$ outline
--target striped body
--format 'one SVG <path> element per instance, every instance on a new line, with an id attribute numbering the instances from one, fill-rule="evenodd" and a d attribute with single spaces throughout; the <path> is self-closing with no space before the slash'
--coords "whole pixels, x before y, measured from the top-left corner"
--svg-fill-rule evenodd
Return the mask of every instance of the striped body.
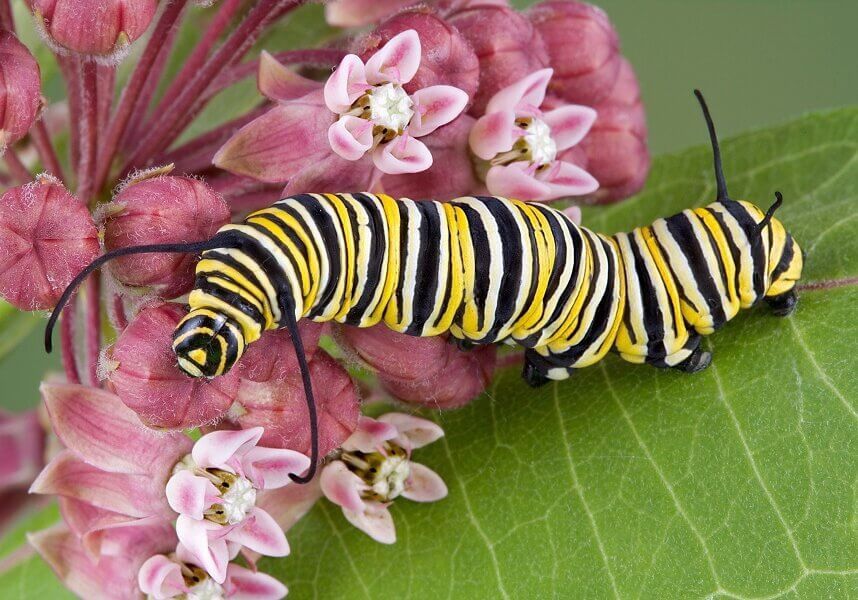
<path id="1" fill-rule="evenodd" d="M 191 311 L 177 331 L 174 347 L 184 370 L 193 375 L 223 373 L 264 330 L 286 326 L 286 311 L 294 311 L 295 317 L 367 327 L 382 323 L 396 331 L 422 337 L 443 334 L 477 344 L 512 341 L 527 348 L 527 361 L 547 378 L 562 379 L 573 369 L 593 364 L 613 348 L 631 362 L 675 367 L 696 350 L 701 335 L 709 334 L 759 298 L 787 293 L 801 273 L 801 251 L 776 219 L 757 232 L 763 213 L 751 204 L 726 201 L 682 213 L 627 234 L 605 236 L 576 225 L 559 212 L 544 205 L 492 197 L 464 197 L 446 203 L 408 200 L 367 194 L 308 194 L 287 198 L 250 215 L 242 224 L 223 227 L 224 247 L 204 252 L 197 268 L 197 284 L 189 299 Z M 218 330 L 227 334 L 214 355 L 194 341 L 201 327 L 209 344 Z"/>

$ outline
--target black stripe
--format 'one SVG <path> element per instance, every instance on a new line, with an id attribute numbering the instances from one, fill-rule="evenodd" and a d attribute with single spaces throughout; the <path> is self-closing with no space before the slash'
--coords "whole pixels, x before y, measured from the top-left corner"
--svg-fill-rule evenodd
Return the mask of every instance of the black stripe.
<path id="1" fill-rule="evenodd" d="M 760 235 L 757 231 L 758 225 L 746 208 L 736 201 L 728 200 L 720 202 L 726 209 L 737 221 L 745 233 L 751 247 L 752 265 L 752 284 L 757 300 L 761 299 L 765 292 L 764 285 L 764 270 L 767 266 L 767 261 L 763 249 L 762 243 L 756 243 L 756 236 Z"/>
<path id="2" fill-rule="evenodd" d="M 346 317 L 346 323 L 357 324 L 364 318 L 379 287 L 383 285 L 382 276 L 387 272 L 387 264 L 385 256 L 385 250 L 388 246 L 387 229 L 381 207 L 375 205 L 371 197 L 365 194 L 354 194 L 353 198 L 363 207 L 368 217 L 368 226 L 370 233 L 370 244 L 365 288 L 362 295 L 353 305 Z"/>
<path id="3" fill-rule="evenodd" d="M 784 242 L 784 249 L 780 259 L 777 265 L 772 273 L 771 280 L 772 283 L 776 282 L 789 267 L 795 255 L 795 247 L 793 239 L 791 235 L 787 233 Z"/>
<path id="4" fill-rule="evenodd" d="M 404 333 L 411 335 L 421 335 L 425 324 L 430 317 L 435 305 L 435 298 L 438 282 L 440 258 L 439 254 L 439 240 L 442 233 L 439 214 L 433 202 L 429 201 L 415 201 L 416 206 L 420 212 L 422 218 L 419 229 L 419 248 L 417 260 L 416 278 L 413 283 L 412 306 L 412 320 Z"/>

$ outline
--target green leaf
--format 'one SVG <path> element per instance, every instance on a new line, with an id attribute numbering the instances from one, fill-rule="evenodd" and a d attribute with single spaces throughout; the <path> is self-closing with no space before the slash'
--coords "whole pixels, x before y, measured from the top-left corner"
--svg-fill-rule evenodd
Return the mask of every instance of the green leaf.
<path id="1" fill-rule="evenodd" d="M 347 524 L 337 507 L 323 502 L 290 532 L 292 556 L 260 565 L 289 583 L 291 598 L 334 598 L 751 597 L 855 597 L 858 593 L 858 509 L 855 501 L 858 466 L 858 363 L 855 358 L 858 257 L 858 108 L 808 116 L 780 127 L 744 135 L 723 144 L 731 193 L 768 207 L 778 189 L 787 199 L 778 215 L 808 252 L 800 308 L 791 318 L 776 318 L 762 307 L 747 311 L 706 341 L 715 358 L 707 372 L 689 375 L 628 364 L 612 356 L 566 381 L 534 391 L 524 385 L 513 368 L 501 374 L 490 392 L 461 411 L 434 415 L 448 433 L 445 439 L 416 452 L 416 459 L 437 470 L 449 485 L 449 497 L 428 506 L 400 500 L 392 507 L 399 540 L 393 547 L 377 544 Z M 606 233 L 633 227 L 714 198 L 710 150 L 702 147 L 657 160 L 644 194 L 624 204 L 585 211 L 585 224 Z"/>
<path id="2" fill-rule="evenodd" d="M 43 322 L 40 317 L 32 313 L 21 312 L 14 307 L 5 302 L 0 299 L 0 361 L 11 351 L 14 350 L 21 341 L 34 329 L 36 325 Z"/>

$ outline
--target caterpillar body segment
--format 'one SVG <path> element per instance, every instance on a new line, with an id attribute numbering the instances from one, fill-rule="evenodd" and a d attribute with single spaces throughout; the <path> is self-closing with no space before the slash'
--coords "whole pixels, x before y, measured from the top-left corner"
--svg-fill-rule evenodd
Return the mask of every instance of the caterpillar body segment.
<path id="1" fill-rule="evenodd" d="M 696 371 L 708 361 L 699 351 L 700 340 L 763 297 L 776 298 L 790 293 L 801 272 L 801 251 L 779 222 L 749 203 L 724 200 L 681 213 L 627 233 L 605 236 L 579 226 L 553 208 L 490 196 L 458 198 L 450 202 L 417 201 L 367 193 L 350 194 L 305 194 L 291 197 L 250 215 L 242 225 L 229 225 L 222 230 L 226 245 L 202 252 L 195 289 L 189 299 L 191 311 L 177 329 L 174 346 L 182 368 L 192 375 L 216 376 L 226 371 L 263 330 L 284 327 L 289 310 L 294 317 L 366 327 L 381 323 L 396 331 L 419 337 L 448 333 L 465 345 L 512 341 L 527 348 L 528 378 L 532 383 L 567 377 L 572 370 L 594 364 L 614 348 L 627 361 Z"/>

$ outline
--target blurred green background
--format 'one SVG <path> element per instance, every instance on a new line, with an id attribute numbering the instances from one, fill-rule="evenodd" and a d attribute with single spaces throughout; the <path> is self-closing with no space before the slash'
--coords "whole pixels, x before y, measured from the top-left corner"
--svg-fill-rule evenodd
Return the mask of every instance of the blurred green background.
<path id="1" fill-rule="evenodd" d="M 696 86 L 704 90 L 714 111 L 720 134 L 724 136 L 776 123 L 812 110 L 858 103 L 858 39 L 854 30 L 858 21 L 858 2 L 845 0 L 603 0 L 595 2 L 605 9 L 619 30 L 624 53 L 630 58 L 638 74 L 646 107 L 653 155 L 661 154 L 704 142 L 705 131 L 690 91 Z M 46 357 L 41 348 L 41 319 L 32 320 L 35 326 L 23 342 L 0 363 L 0 407 L 18 409 L 36 404 L 38 383 L 46 371 L 60 368 L 56 356 Z M 513 3 L 522 8 L 533 3 L 519 0 Z"/>

